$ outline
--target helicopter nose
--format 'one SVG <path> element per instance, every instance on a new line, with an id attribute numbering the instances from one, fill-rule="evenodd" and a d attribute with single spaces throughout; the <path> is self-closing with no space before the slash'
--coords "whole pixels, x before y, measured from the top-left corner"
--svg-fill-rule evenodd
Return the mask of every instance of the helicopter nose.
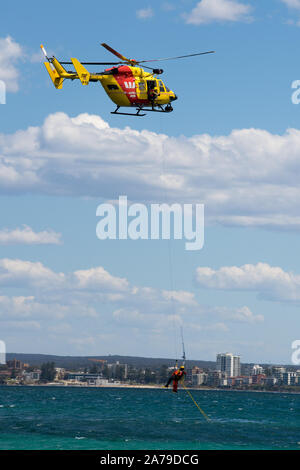
<path id="1" fill-rule="evenodd" d="M 170 101 L 174 101 L 178 99 L 178 97 L 175 93 L 174 96 L 170 96 Z"/>

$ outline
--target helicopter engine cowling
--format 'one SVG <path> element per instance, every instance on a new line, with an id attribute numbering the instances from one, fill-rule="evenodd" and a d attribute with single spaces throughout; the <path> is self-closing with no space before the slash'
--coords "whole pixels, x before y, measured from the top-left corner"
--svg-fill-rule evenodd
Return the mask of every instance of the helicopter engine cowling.
<path id="1" fill-rule="evenodd" d="M 163 73 L 163 69 L 153 69 L 153 73 L 159 75 L 157 74 L 162 74 Z"/>

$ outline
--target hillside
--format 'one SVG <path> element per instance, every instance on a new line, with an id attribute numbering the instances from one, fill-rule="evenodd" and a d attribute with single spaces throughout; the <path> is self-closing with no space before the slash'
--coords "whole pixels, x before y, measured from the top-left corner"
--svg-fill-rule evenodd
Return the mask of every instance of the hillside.
<path id="1" fill-rule="evenodd" d="M 110 364 L 118 362 L 121 364 L 127 364 L 139 368 L 158 368 L 163 365 L 172 366 L 174 365 L 174 359 L 164 358 L 156 358 L 138 357 L 114 355 L 102 356 L 64 356 L 40 354 L 6 353 L 6 359 L 9 360 L 16 359 L 34 366 L 39 366 L 43 363 L 48 362 L 54 362 L 56 366 L 72 370 L 80 368 L 90 367 L 93 363 L 93 359 L 98 360 L 105 360 Z M 197 366 L 201 368 L 206 368 L 215 369 L 215 361 L 189 360 L 186 363 L 187 367 Z"/>

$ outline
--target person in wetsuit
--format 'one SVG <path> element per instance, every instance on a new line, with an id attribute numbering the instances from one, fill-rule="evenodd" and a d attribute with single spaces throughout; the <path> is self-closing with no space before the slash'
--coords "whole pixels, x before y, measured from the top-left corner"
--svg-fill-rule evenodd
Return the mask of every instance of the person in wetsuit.
<path id="1" fill-rule="evenodd" d="M 175 370 L 172 374 L 168 380 L 167 385 L 166 383 L 165 388 L 168 388 L 173 379 L 173 392 L 177 393 L 178 383 L 179 381 L 183 379 L 184 375 L 186 375 L 183 364 L 179 369 L 175 369 Z"/>
<path id="2" fill-rule="evenodd" d="M 158 95 L 155 89 L 155 82 L 149 80 L 148 83 L 148 98 L 151 103 L 152 107 L 153 108 L 154 108 L 154 104 L 155 100 L 156 99 Z"/>

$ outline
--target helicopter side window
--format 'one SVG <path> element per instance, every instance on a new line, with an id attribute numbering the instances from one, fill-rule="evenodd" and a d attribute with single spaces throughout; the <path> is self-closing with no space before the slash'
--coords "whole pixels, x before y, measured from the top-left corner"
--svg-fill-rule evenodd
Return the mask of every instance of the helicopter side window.
<path id="1" fill-rule="evenodd" d="M 144 92 L 146 88 L 145 87 L 145 82 L 139 82 L 139 90 L 142 92 Z"/>
<path id="2" fill-rule="evenodd" d="M 159 80 L 159 84 L 160 92 L 165 92 L 165 90 L 162 80 Z"/>

